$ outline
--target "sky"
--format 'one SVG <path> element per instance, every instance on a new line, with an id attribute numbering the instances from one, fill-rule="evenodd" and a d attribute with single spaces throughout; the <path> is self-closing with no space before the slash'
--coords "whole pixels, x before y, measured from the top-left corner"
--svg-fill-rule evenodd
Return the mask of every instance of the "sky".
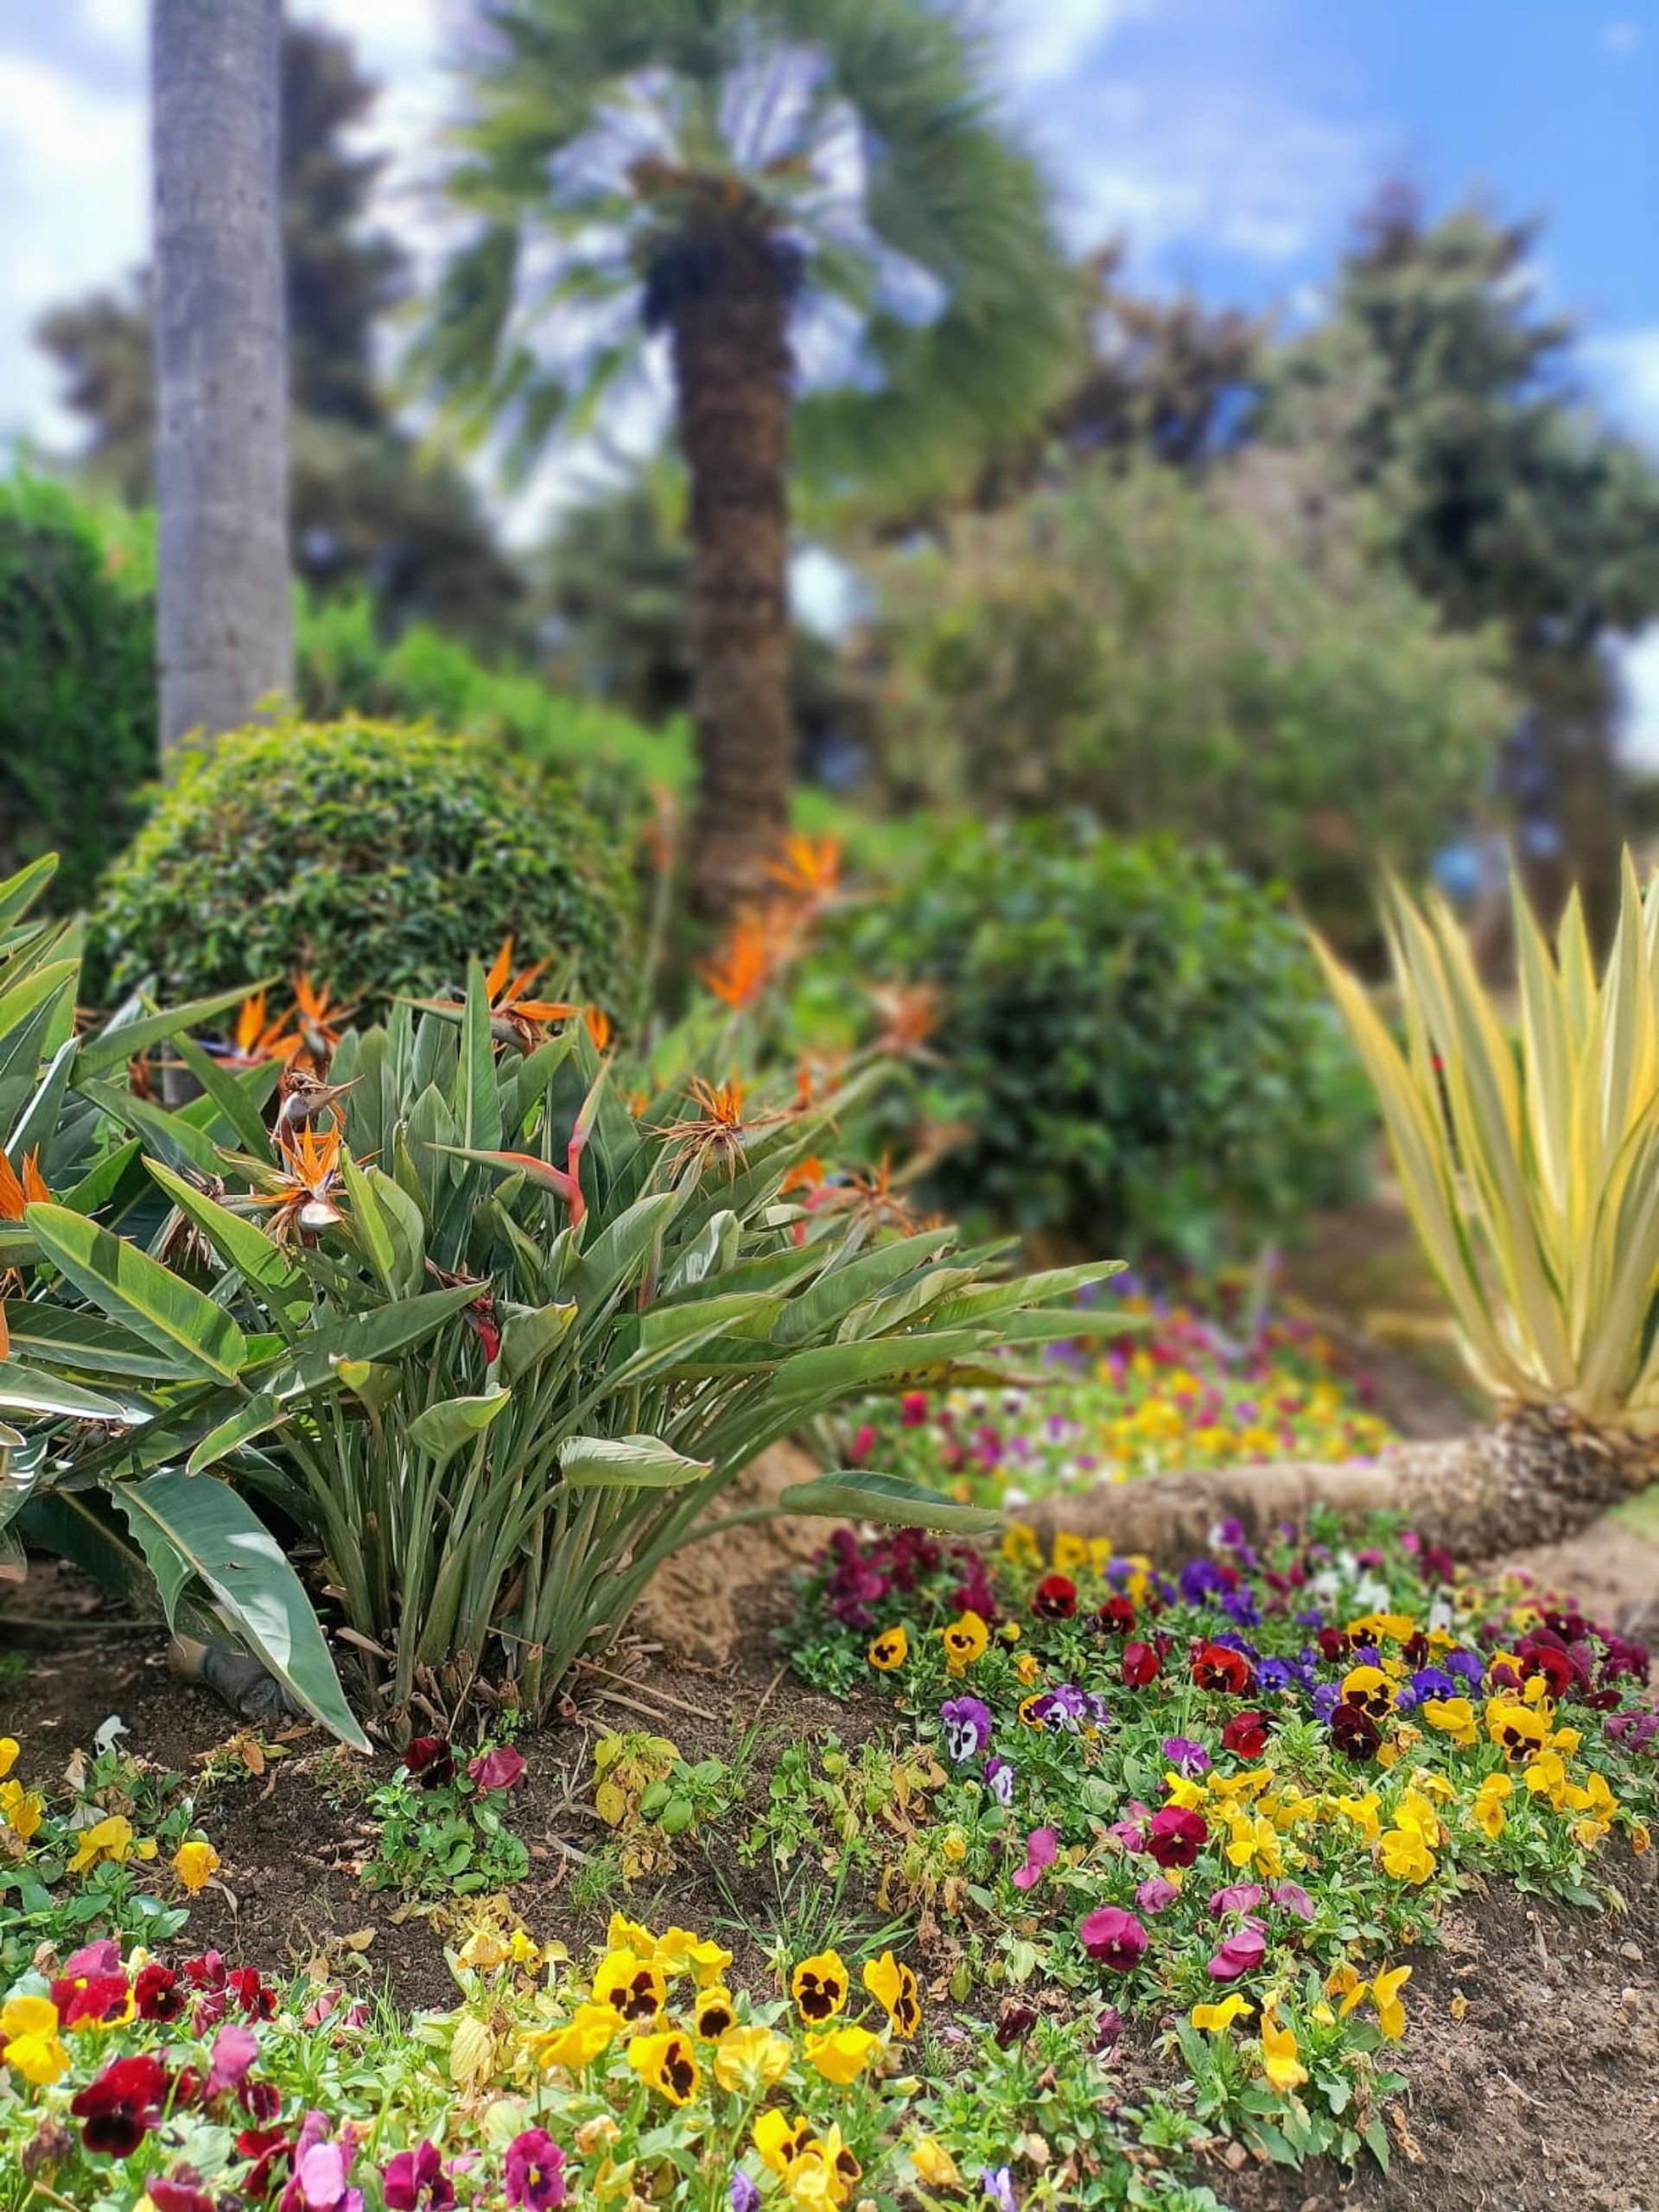
<path id="1" fill-rule="evenodd" d="M 1274 314 L 1287 329 L 1315 316 L 1355 209 L 1383 181 L 1404 178 L 1435 208 L 1476 193 L 1502 213 L 1543 217 L 1533 273 L 1542 301 L 1580 322 L 1580 366 L 1587 393 L 1619 425 L 1659 448 L 1659 0 L 972 0 L 993 36 L 1007 110 L 1050 173 L 1066 236 L 1080 249 L 1121 233 L 1137 282 Z M 146 0 L 0 0 L 0 436 L 20 433 L 53 451 L 73 444 L 74 425 L 56 402 L 54 370 L 30 335 L 44 309 L 135 269 L 147 257 Z M 445 102 L 445 36 L 466 0 L 289 0 L 290 13 L 352 34 L 367 69 L 386 86 L 373 129 L 392 153 L 385 214 L 417 245 L 431 232 L 418 184 Z M 1659 760 L 1659 632 L 1627 658 L 1632 701 L 1629 742 Z"/>

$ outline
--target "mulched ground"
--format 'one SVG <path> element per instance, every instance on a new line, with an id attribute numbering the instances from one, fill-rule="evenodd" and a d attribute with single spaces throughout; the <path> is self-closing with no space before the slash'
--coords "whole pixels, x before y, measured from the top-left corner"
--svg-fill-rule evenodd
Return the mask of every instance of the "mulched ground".
<path id="1" fill-rule="evenodd" d="M 1402 2064 L 1412 2084 L 1392 2115 L 1398 2149 L 1390 2177 L 1369 2170 L 1351 2183 L 1317 2165 L 1290 2172 L 1217 2150 L 1209 2177 L 1218 2195 L 1243 2212 L 1402 2212 L 1409 2206 L 1442 2212 L 1659 2212 L 1659 1852 L 1607 1858 L 1610 1910 L 1597 1915 L 1502 1891 L 1470 1895 L 1446 1925 L 1446 1948 L 1414 1958 Z M 527 1926 L 582 1956 L 600 1942 L 613 1904 L 643 1918 L 718 1929 L 753 1986 L 765 1983 L 764 1935 L 777 1905 L 769 1874 L 737 1866 L 725 1827 L 718 1873 L 694 1845 L 667 1882 L 579 1900 L 583 1866 L 607 1833 L 591 1813 L 591 1743 L 607 1728 L 642 1727 L 672 1736 L 688 1757 L 731 1756 L 747 1730 L 760 1730 L 753 1807 L 778 1749 L 833 1727 L 849 1744 L 883 1726 L 886 1713 L 874 1696 L 844 1704 L 804 1689 L 780 1669 L 768 1633 L 790 1602 L 785 1583 L 756 1586 L 747 1630 L 728 1666 L 712 1667 L 639 1642 L 575 1681 L 561 1721 L 524 1744 L 531 1770 L 515 1801 L 514 1824 L 531 1851 L 531 1877 L 514 1897 Z M 208 1890 L 193 1909 L 189 1939 L 264 1969 L 387 1983 L 404 2004 L 443 2004 L 452 1992 L 438 1929 L 364 1888 L 354 1869 L 365 1841 L 359 1815 L 329 1806 L 318 1785 L 331 1757 L 313 1731 L 264 1774 L 213 1790 L 200 1817 L 222 1856 L 225 1888 Z M 0 1647 L 22 1649 L 29 1662 L 21 1687 L 0 1691 L 0 1731 L 24 1738 L 29 1767 L 48 1770 L 118 1713 L 131 1751 L 188 1774 L 231 1730 L 213 1700 L 168 1679 L 160 1633 L 105 1626 L 93 1598 L 70 1575 L 44 1564 L 0 1614 Z M 1147 2036 L 1123 2052 L 1124 2090 L 1166 2069 Z"/>

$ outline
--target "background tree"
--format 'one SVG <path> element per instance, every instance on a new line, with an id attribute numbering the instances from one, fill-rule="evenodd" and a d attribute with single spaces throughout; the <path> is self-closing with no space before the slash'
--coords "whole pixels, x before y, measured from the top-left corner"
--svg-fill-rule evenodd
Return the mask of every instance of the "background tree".
<path id="1" fill-rule="evenodd" d="M 262 698 L 292 687 L 291 588 L 288 560 L 285 358 L 278 168 L 280 0 L 155 0 L 152 32 L 158 526 L 158 652 L 162 750 L 198 728 L 213 736 L 245 721 Z"/>
<path id="2" fill-rule="evenodd" d="M 498 551 L 470 487 L 453 467 L 420 462 L 412 440 L 394 423 L 376 365 L 376 339 L 384 317 L 406 296 L 410 276 L 403 247 L 367 218 L 385 156 L 354 149 L 350 141 L 369 116 L 378 88 L 359 71 L 348 41 L 320 29 L 289 24 L 282 41 L 281 198 L 289 354 L 290 532 L 295 569 L 314 591 L 367 584 L 383 616 L 395 626 L 425 618 L 493 645 L 520 634 L 523 588 L 514 567 Z M 55 308 L 42 320 L 38 336 L 65 372 L 65 400 L 88 426 L 80 463 L 89 476 L 135 505 L 154 499 L 156 427 L 149 275 L 140 271 L 124 286 Z"/>
<path id="3" fill-rule="evenodd" d="M 1501 625 L 1525 710 L 1508 746 L 1504 779 L 1521 825 L 1520 854 L 1534 903 L 1553 915 L 1573 879 L 1582 882 L 1599 926 L 1614 898 L 1620 836 L 1608 641 L 1659 614 L 1659 473 L 1634 444 L 1616 435 L 1583 408 L 1567 371 L 1573 323 L 1539 313 L 1530 264 L 1539 226 L 1502 222 L 1472 207 L 1428 225 L 1411 194 L 1394 187 L 1366 214 L 1338 272 L 1331 315 L 1271 363 L 1259 429 L 1269 441 L 1316 451 L 1337 483 L 1362 489 L 1376 505 L 1386 550 L 1453 626 Z"/>
<path id="4" fill-rule="evenodd" d="M 501 438 L 511 465 L 528 466 L 556 431 L 582 432 L 654 330 L 668 338 L 680 442 L 690 475 L 693 565 L 690 640 L 701 781 L 692 847 L 700 903 L 720 909 L 759 889 L 786 818 L 791 760 L 786 479 L 792 411 L 802 458 L 842 480 L 885 477 L 897 495 L 963 462 L 972 434 L 1012 436 L 1050 399 L 1068 343 L 1066 289 L 1036 170 L 1001 131 L 986 90 L 982 49 L 958 20 L 919 0 L 668 0 L 621 8 L 610 0 L 485 0 L 452 194 L 477 226 L 448 267 L 423 352 L 432 381 L 463 424 Z M 794 405 L 798 354 L 812 391 Z"/>
<path id="5" fill-rule="evenodd" d="M 957 517 L 938 547 L 905 547 L 873 564 L 878 774 L 889 803 L 1008 816 L 1078 810 L 1120 832 L 1162 832 L 1217 848 L 1258 880 L 1283 880 L 1324 928 L 1351 950 L 1375 944 L 1374 864 L 1380 855 L 1414 874 L 1478 806 L 1512 706 L 1495 672 L 1503 657 L 1491 635 L 1452 635 L 1395 568 L 1374 559 L 1357 503 L 1300 497 L 1284 456 L 1251 455 L 1196 482 L 1146 460 L 1125 472 L 1106 457 L 990 514 Z"/>

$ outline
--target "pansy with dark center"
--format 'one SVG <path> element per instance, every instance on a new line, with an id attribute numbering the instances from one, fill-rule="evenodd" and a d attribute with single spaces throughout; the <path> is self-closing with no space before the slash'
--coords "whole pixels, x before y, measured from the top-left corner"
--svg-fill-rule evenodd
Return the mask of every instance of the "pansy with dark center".
<path id="1" fill-rule="evenodd" d="M 1054 1621 L 1069 1619 L 1076 1614 L 1077 1600 L 1077 1585 L 1067 1575 L 1051 1573 L 1038 1584 L 1032 1596 L 1032 1611 L 1039 1618 Z"/>
<path id="2" fill-rule="evenodd" d="M 945 1700 L 938 1709 L 945 1728 L 946 1745 L 952 1761 L 963 1764 L 980 1756 L 989 1744 L 993 1731 L 992 1715 L 984 1702 L 975 1696 L 963 1696 Z"/>
<path id="3" fill-rule="evenodd" d="M 1347 1702 L 1338 1702 L 1330 1715 L 1330 1729 L 1334 1745 L 1349 1758 L 1357 1761 L 1374 1759 L 1382 1744 L 1382 1732 L 1376 1721 L 1363 1706 Z"/>
<path id="4" fill-rule="evenodd" d="M 838 2013 L 846 2003 L 849 1985 L 846 1967 L 839 1954 L 831 1948 L 808 1958 L 797 1965 L 791 1978 L 791 1995 L 803 2019 L 817 2024 Z"/>
<path id="5" fill-rule="evenodd" d="M 159 2126 L 170 2085 L 167 2069 L 155 2055 L 141 2054 L 111 2061 L 70 2103 L 71 2113 L 82 2122 L 82 2141 L 88 2151 L 123 2158 L 135 2152 L 149 2130 Z"/>
<path id="6" fill-rule="evenodd" d="M 1194 1683 L 1202 1689 L 1233 1695 L 1245 1694 L 1254 1686 L 1255 1672 L 1252 1664 L 1243 1654 L 1217 1641 L 1205 1643 L 1192 1661 L 1192 1674 Z"/>

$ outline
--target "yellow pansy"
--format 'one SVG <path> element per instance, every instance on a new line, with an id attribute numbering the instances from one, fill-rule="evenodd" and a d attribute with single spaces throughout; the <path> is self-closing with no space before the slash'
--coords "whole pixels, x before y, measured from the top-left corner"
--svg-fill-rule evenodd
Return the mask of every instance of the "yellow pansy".
<path id="1" fill-rule="evenodd" d="M 665 1974 L 654 1957 L 643 1958 L 631 1950 L 608 1951 L 593 1977 L 592 1997 L 594 2005 L 618 2012 L 623 2018 L 635 2022 L 654 2019 L 666 2001 Z"/>
<path id="2" fill-rule="evenodd" d="M 804 2052 L 809 2063 L 823 2076 L 839 2086 L 848 2086 L 863 2073 L 880 2045 L 880 2038 L 856 2024 L 847 2024 L 806 2038 Z"/>
<path id="3" fill-rule="evenodd" d="M 698 1987 L 707 1987 L 719 1982 L 728 1967 L 733 1963 L 733 1954 L 711 1939 L 701 1938 L 691 1931 L 677 1927 L 670 1927 L 658 1941 L 653 1955 L 657 1964 L 671 1974 L 691 1970 Z"/>
<path id="4" fill-rule="evenodd" d="M 867 1657 L 872 1666 L 881 1671 L 892 1671 L 902 1666 L 908 1655 L 908 1638 L 906 1628 L 900 1624 L 881 1631 L 873 1637 L 868 1648 Z"/>
<path id="5" fill-rule="evenodd" d="M 1374 1612 L 1358 1618 L 1348 1624 L 1346 1632 L 1351 1643 L 1375 1644 L 1385 1640 L 1405 1643 L 1415 1632 L 1415 1623 L 1410 1616 L 1398 1613 Z"/>
<path id="6" fill-rule="evenodd" d="M 557 2066 L 575 2072 L 588 2065 L 608 2048 L 625 2025 L 620 2015 L 609 2005 L 585 2003 L 579 2005 L 568 2023 L 557 2029 L 546 2031 L 531 2038 L 531 2048 L 544 2069 Z"/>
<path id="7" fill-rule="evenodd" d="M 1435 1860 L 1419 1828 L 1413 1827 L 1394 1827 L 1382 1833 L 1378 1844 L 1383 1868 L 1394 1879 L 1420 1885 L 1428 1879 L 1434 1871 Z"/>
<path id="8" fill-rule="evenodd" d="M 0 1779 L 3 1779 L 10 1773 L 20 1754 L 20 1745 L 16 1738 L 0 1736 Z"/>
<path id="9" fill-rule="evenodd" d="M 1040 1545 L 1034 1529 L 1027 1524 L 1014 1522 L 1007 1526 L 1001 1541 L 1002 1557 L 1011 1564 L 1040 1566 L 1043 1557 Z"/>
<path id="10" fill-rule="evenodd" d="M 990 1637 L 987 1624 L 978 1613 L 969 1608 L 940 1631 L 945 1652 L 948 1672 L 957 1677 L 985 1653 Z"/>
<path id="11" fill-rule="evenodd" d="M 953 2158 L 935 2139 L 922 2136 L 910 2146 L 910 2155 L 918 2177 L 930 2187 L 963 2190 L 967 2185 Z"/>
<path id="12" fill-rule="evenodd" d="M 123 1815 L 110 1815 L 82 1831 L 75 1853 L 68 1863 L 69 1872 L 88 1872 L 104 1859 L 118 1863 L 124 1862 L 133 1853 L 135 1834 L 130 1822 Z"/>
<path id="13" fill-rule="evenodd" d="M 1300 2063 L 1297 2042 L 1294 2031 L 1279 2020 L 1276 2011 L 1277 1996 L 1264 1999 L 1260 2025 L 1264 2071 L 1270 2084 L 1283 2094 L 1306 2082 L 1309 2077 L 1306 2069 Z"/>
<path id="14" fill-rule="evenodd" d="M 1236 1992 L 1217 2002 L 1198 2004 L 1190 2013 L 1191 2024 L 1207 2032 L 1218 2035 L 1224 2032 L 1235 2020 L 1249 2016 L 1254 2012 L 1254 2006 Z"/>
<path id="15" fill-rule="evenodd" d="M 59 2035 L 59 2017 L 55 2005 L 48 1999 L 35 1995 L 13 1994 L 0 2009 L 0 2058 L 34 2087 L 46 2087 L 59 2079 L 68 2069 L 71 2058 Z"/>
<path id="16" fill-rule="evenodd" d="M 1472 1748 L 1478 1740 L 1478 1723 L 1472 1702 L 1465 1696 L 1427 1699 L 1420 1708 L 1422 1718 L 1429 1726 L 1449 1736 L 1462 1748 Z"/>
<path id="17" fill-rule="evenodd" d="M 1366 1842 L 1375 1841 L 1380 1832 L 1379 1808 L 1380 1801 L 1376 1793 L 1367 1793 L 1363 1796 L 1337 1796 L 1329 1800 L 1334 1810 L 1359 1827 Z"/>
<path id="18" fill-rule="evenodd" d="M 1397 2040 L 1405 2033 L 1406 2023 L 1405 2008 L 1398 1995 L 1399 1991 L 1411 1976 L 1412 1969 L 1408 1965 L 1378 1973 L 1372 1985 L 1372 1993 L 1381 2033 L 1388 2040 Z"/>
<path id="19" fill-rule="evenodd" d="M 1052 1556 L 1052 1567 L 1055 1572 L 1070 1575 L 1090 1562 L 1090 1548 L 1089 1540 L 1072 1532 L 1060 1531 L 1054 1537 Z"/>
<path id="20" fill-rule="evenodd" d="M 829 1948 L 800 1962 L 793 1971 L 791 1985 L 791 1995 L 803 2018 L 810 2023 L 822 2023 L 841 2012 L 846 2003 L 850 1980 L 844 1961 L 835 1948 Z"/>
<path id="21" fill-rule="evenodd" d="M 885 2009 L 896 2035 L 904 2039 L 914 2035 L 921 2019 L 918 1980 L 912 1968 L 897 1959 L 890 1948 L 877 1960 L 865 1963 L 861 1977 L 865 1988 Z"/>
<path id="22" fill-rule="evenodd" d="M 810 2122 L 798 2115 L 792 2121 L 775 2107 L 760 2113 L 753 2126 L 753 2139 L 761 2160 L 770 2171 L 781 2175 L 806 2144 L 813 2140 Z"/>
<path id="23" fill-rule="evenodd" d="M 183 1885 L 193 1895 L 200 1892 L 220 1865 L 219 1856 L 211 1843 L 204 1840 L 193 1838 L 182 1843 L 174 1855 L 171 1864 Z"/>
<path id="24" fill-rule="evenodd" d="M 1338 1999 L 1339 2017 L 1347 2017 L 1364 1998 L 1370 1986 L 1351 1964 L 1344 1961 L 1333 1969 L 1323 1986 L 1327 1996 Z"/>
<path id="25" fill-rule="evenodd" d="M 721 2088 L 756 2099 L 786 2074 L 794 2054 L 789 2039 L 762 2025 L 733 2027 L 721 2036 L 715 2049 L 714 2074 Z"/>
<path id="26" fill-rule="evenodd" d="M 628 1950 L 643 1958 L 654 1956 L 658 1942 L 650 1929 L 641 1923 L 631 1920 L 619 1912 L 613 1912 L 607 1929 L 607 1949 L 613 1952 Z"/>
<path id="27" fill-rule="evenodd" d="M 710 1984 L 697 1993 L 693 2008 L 694 2024 L 697 2035 L 704 2040 L 717 2041 L 737 2026 L 735 2002 L 729 1990 L 723 1984 Z"/>
<path id="28" fill-rule="evenodd" d="M 25 1791 L 22 1784 L 14 1781 L 0 1782 L 0 1825 L 8 1827 L 22 1841 L 28 1842 L 37 1831 L 44 1816 L 44 1800 L 41 1794 Z"/>
<path id="29" fill-rule="evenodd" d="M 628 2063 L 643 2080 L 677 2107 L 690 2102 L 700 2083 L 701 2075 L 690 2039 L 683 2031 L 672 2029 L 631 2039 L 626 2050 Z"/>

